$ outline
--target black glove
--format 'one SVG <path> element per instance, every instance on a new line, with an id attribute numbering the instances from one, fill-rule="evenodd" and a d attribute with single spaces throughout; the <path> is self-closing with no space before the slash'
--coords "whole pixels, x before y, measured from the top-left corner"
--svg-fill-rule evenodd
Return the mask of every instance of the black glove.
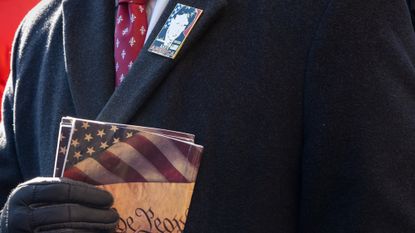
<path id="1" fill-rule="evenodd" d="M 21 184 L 11 193 L 0 215 L 0 233 L 27 233 L 31 232 L 78 233 L 113 232 L 119 219 L 117 212 L 110 208 L 113 202 L 112 194 L 84 183 L 62 178 L 37 178 Z"/>

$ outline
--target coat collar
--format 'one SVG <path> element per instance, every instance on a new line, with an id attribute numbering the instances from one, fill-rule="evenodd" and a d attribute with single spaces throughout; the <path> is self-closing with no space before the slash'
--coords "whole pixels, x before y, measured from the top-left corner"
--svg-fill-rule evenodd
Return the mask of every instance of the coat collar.
<path id="1" fill-rule="evenodd" d="M 114 79 L 115 75 L 113 55 L 114 44 L 113 40 L 115 6 L 113 0 L 108 1 L 98 0 L 64 0 L 63 7 L 64 49 L 68 79 L 78 117 L 114 122 L 128 123 L 131 118 L 135 115 L 161 82 L 167 77 L 170 70 L 179 62 L 181 58 L 204 33 L 218 15 L 221 9 L 227 4 L 227 0 L 171 0 L 164 11 L 135 62 L 132 68 L 122 84 L 114 92 Z M 177 57 L 173 60 L 148 52 L 149 47 L 161 29 L 177 2 L 204 10 L 203 14 L 193 29 Z"/>
<path id="2" fill-rule="evenodd" d="M 113 1 L 93 0 L 84 1 L 82 0 L 63 0 L 63 33 L 64 53 L 69 84 L 75 107 L 78 117 L 93 119 L 96 117 L 113 93 L 115 71 L 113 55 L 114 34 L 115 6 Z"/>

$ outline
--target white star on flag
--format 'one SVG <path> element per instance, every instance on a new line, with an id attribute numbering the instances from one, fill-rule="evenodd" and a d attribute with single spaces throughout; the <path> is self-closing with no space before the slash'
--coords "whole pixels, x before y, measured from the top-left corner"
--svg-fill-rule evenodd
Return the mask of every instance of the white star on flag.
<path id="1" fill-rule="evenodd" d="M 139 5 L 139 9 L 140 13 L 143 13 L 145 9 L 144 8 L 143 6 Z"/>
<path id="2" fill-rule="evenodd" d="M 130 46 L 133 47 L 136 42 L 134 38 L 135 37 L 131 37 L 131 39 L 129 41 Z"/>
<path id="3" fill-rule="evenodd" d="M 121 79 L 121 83 L 123 81 L 125 77 L 124 74 L 121 74 L 120 81 Z"/>
<path id="4" fill-rule="evenodd" d="M 117 18 L 117 24 L 118 24 L 122 23 L 120 22 L 123 21 L 123 19 L 121 15 Z"/>
<path id="5" fill-rule="evenodd" d="M 130 70 L 133 64 L 133 62 L 131 60 L 129 64 L 128 63 L 128 67 Z"/>
<path id="6" fill-rule="evenodd" d="M 146 31 L 145 27 L 143 26 L 142 25 L 140 29 L 141 35 L 145 35 Z"/>
<path id="7" fill-rule="evenodd" d="M 118 38 L 117 37 L 116 42 L 116 46 L 118 49 L 120 42 Z"/>
<path id="8" fill-rule="evenodd" d="M 122 35 L 125 36 L 128 32 L 129 31 L 128 27 L 126 28 L 122 31 Z"/>
<path id="9" fill-rule="evenodd" d="M 121 57 L 122 55 L 122 59 L 124 59 L 126 55 L 126 53 L 125 48 L 123 51 L 122 49 Z"/>
<path id="10" fill-rule="evenodd" d="M 116 71 L 120 70 L 119 69 L 119 63 L 117 61 L 116 66 Z"/>
<path id="11" fill-rule="evenodd" d="M 131 23 L 133 23 L 135 21 L 136 17 L 133 13 L 132 15 L 131 13 L 130 18 Z"/>

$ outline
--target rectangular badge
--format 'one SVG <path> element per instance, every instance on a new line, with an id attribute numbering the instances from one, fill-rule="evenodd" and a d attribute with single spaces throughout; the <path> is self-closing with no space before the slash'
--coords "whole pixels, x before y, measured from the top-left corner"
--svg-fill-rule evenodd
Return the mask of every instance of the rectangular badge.
<path id="1" fill-rule="evenodd" d="M 170 15 L 159 33 L 156 38 L 151 45 L 148 51 L 165 57 L 173 59 L 175 58 L 192 29 L 202 14 L 203 10 L 193 7 L 185 5 L 178 3 L 175 7 Z"/>

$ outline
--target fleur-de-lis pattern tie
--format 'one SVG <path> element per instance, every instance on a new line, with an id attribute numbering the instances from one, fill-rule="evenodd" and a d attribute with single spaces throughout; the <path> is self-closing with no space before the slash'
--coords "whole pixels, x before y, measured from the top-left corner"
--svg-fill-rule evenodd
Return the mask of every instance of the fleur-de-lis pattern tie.
<path id="1" fill-rule="evenodd" d="M 127 75 L 133 64 L 144 44 L 148 27 L 146 8 L 146 4 L 147 0 L 119 0 L 119 3 L 117 11 L 115 26 L 114 43 L 115 43 L 114 48 L 115 68 L 116 72 L 115 86 L 118 87 Z"/>

